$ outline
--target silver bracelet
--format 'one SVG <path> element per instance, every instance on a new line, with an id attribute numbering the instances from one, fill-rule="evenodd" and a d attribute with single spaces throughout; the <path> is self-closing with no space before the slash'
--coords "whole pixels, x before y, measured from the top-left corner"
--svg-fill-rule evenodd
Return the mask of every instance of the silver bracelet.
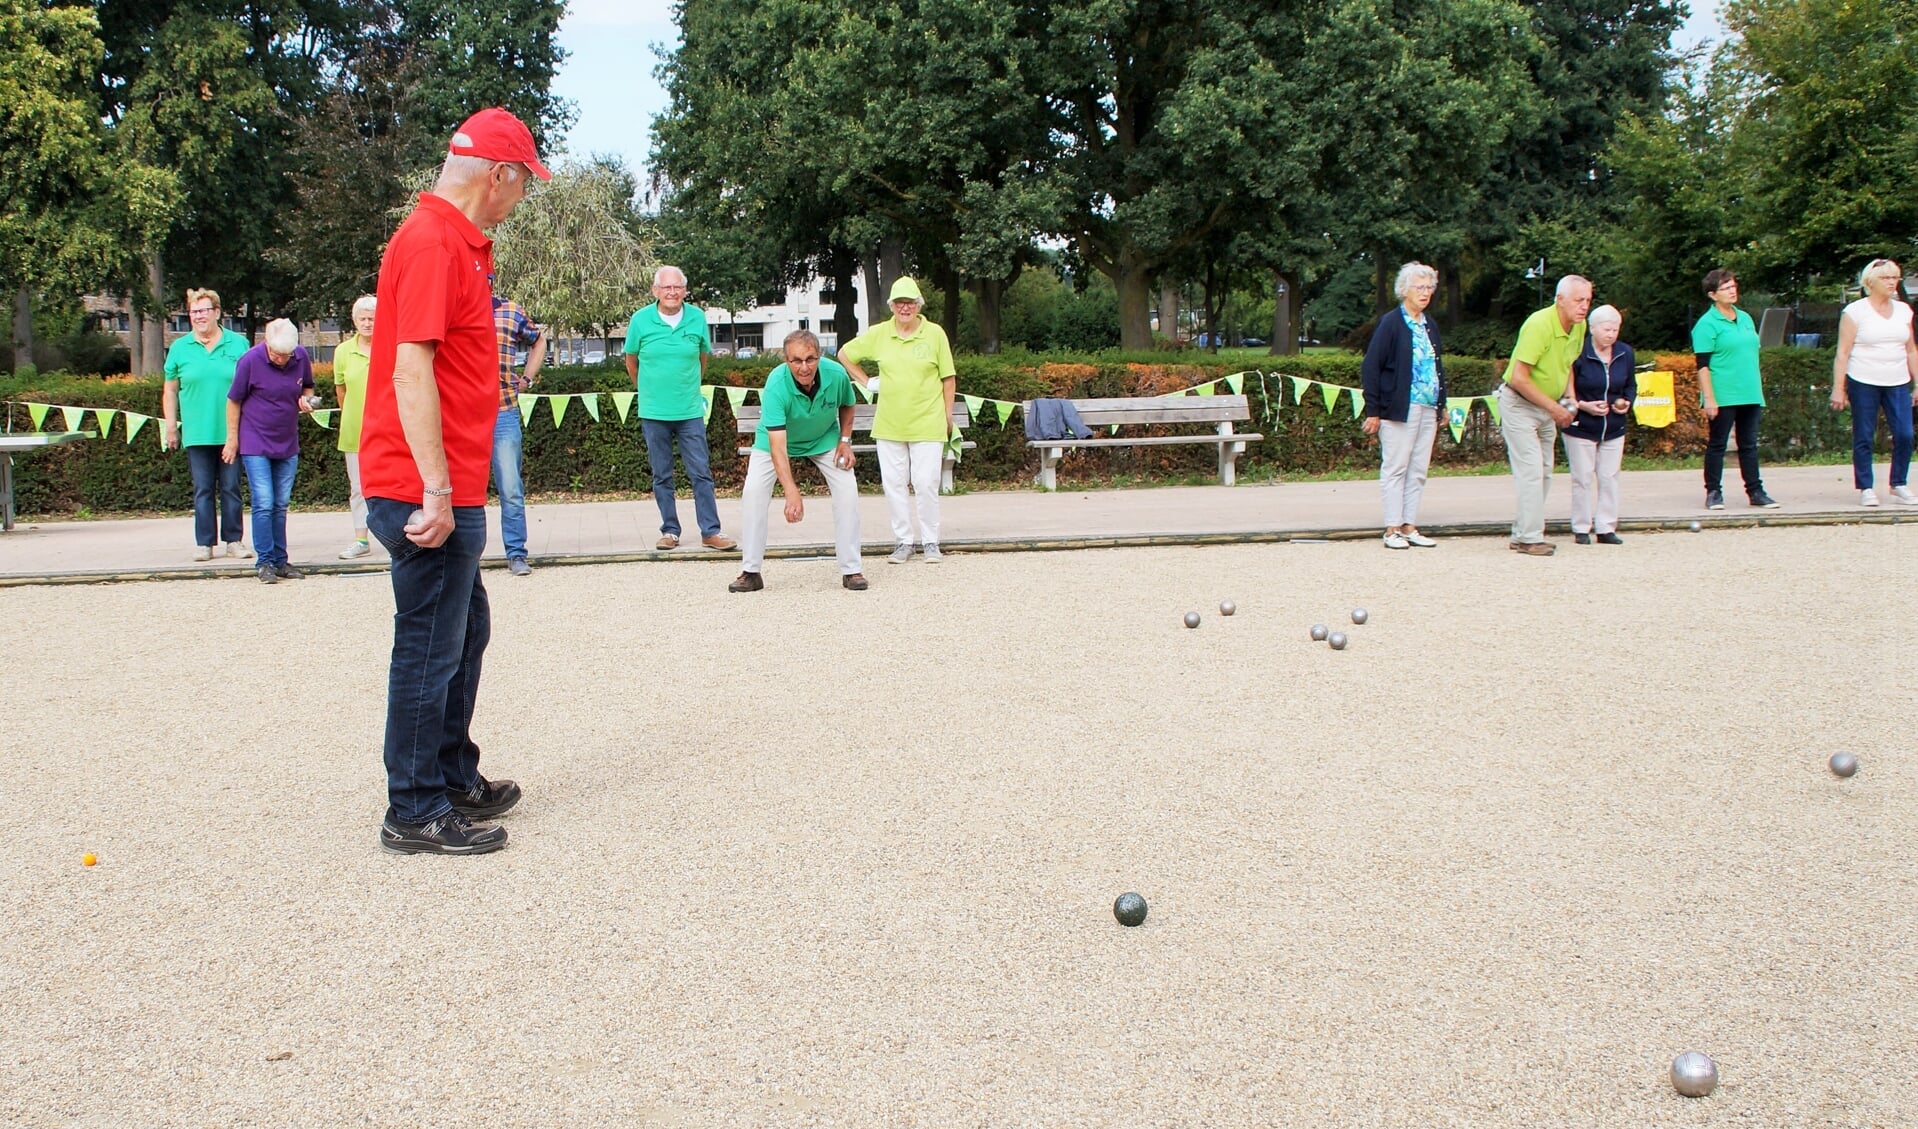
<path id="1" fill-rule="evenodd" d="M 454 492 L 452 487 L 449 487 L 436 489 L 432 488 L 426 488 L 422 490 L 425 497 L 445 497 L 449 496 Z"/>

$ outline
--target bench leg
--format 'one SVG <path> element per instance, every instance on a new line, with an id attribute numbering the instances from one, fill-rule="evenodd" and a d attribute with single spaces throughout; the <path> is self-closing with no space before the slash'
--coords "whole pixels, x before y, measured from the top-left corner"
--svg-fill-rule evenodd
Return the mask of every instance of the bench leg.
<path id="1" fill-rule="evenodd" d="M 1245 448 L 1243 443 L 1220 444 L 1220 472 L 1221 480 L 1224 485 L 1231 486 L 1236 484 L 1236 460 Z"/>
<path id="2" fill-rule="evenodd" d="M 1063 448 L 1040 448 L 1041 463 L 1038 481 L 1043 490 L 1050 492 L 1056 491 L 1056 466 L 1063 454 Z"/>
<path id="3" fill-rule="evenodd" d="M 955 461 L 949 458 L 942 459 L 942 469 L 940 489 L 941 494 L 952 494 L 954 487 L 954 477 Z"/>

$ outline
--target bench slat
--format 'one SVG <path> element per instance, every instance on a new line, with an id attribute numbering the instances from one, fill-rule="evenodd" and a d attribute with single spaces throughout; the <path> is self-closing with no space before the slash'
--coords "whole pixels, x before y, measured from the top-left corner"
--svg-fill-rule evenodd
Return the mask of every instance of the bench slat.
<path id="1" fill-rule="evenodd" d="M 1191 443 L 1210 444 L 1239 443 L 1264 440 L 1264 435 L 1249 433 L 1236 433 L 1229 435 L 1156 436 L 1150 437 L 1089 439 L 1083 440 L 1064 439 L 1060 440 L 1028 440 L 1027 446 L 1033 448 L 1078 448 L 1186 444 Z"/>
<path id="2" fill-rule="evenodd" d="M 756 404 L 744 404 L 735 411 L 737 433 L 748 434 L 757 430 L 763 406 Z M 877 406 L 868 402 L 855 405 L 854 432 L 870 431 Z M 950 419 L 955 425 L 964 428 L 973 425 L 969 410 L 963 400 L 955 399 Z"/>
<path id="3" fill-rule="evenodd" d="M 1089 425 L 1146 425 L 1168 423 L 1209 423 L 1245 421 L 1251 418 L 1247 399 L 1243 394 L 1206 397 L 1105 398 L 1076 399 L 1071 401 L 1083 422 Z"/>

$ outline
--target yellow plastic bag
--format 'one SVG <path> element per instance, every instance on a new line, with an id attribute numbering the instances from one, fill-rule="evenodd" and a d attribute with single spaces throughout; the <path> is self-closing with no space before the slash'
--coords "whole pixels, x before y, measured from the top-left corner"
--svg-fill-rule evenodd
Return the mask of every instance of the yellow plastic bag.
<path id="1" fill-rule="evenodd" d="M 1673 372 L 1660 370 L 1641 373 L 1637 376 L 1637 395 L 1634 405 L 1634 417 L 1638 425 L 1655 428 L 1664 428 L 1675 422 L 1674 377 Z"/>

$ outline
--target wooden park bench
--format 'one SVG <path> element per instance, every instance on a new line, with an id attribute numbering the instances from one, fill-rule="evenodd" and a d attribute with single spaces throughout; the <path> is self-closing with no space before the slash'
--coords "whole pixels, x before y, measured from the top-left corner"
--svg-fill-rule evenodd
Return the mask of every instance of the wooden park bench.
<path id="1" fill-rule="evenodd" d="M 746 442 L 738 448 L 738 453 L 744 455 L 752 449 L 750 439 L 757 430 L 761 415 L 761 406 L 757 404 L 742 405 L 735 412 L 737 430 L 740 435 L 748 437 Z M 869 435 L 876 408 L 871 402 L 855 405 L 853 429 L 855 438 L 863 434 Z M 955 399 L 950 419 L 954 426 L 963 429 L 971 425 L 971 415 L 963 399 Z M 952 493 L 955 460 L 948 456 L 942 462 L 940 493 Z M 877 448 L 873 442 L 855 443 L 852 448 L 855 454 L 875 453 Z M 976 443 L 966 440 L 961 443 L 962 450 L 976 449 Z"/>
<path id="2" fill-rule="evenodd" d="M 1252 419 L 1246 395 L 1184 396 L 1174 395 L 1165 397 L 1081 399 L 1070 400 L 1084 424 L 1096 434 L 1105 432 L 1115 425 L 1121 428 L 1151 425 L 1200 424 L 1216 425 L 1214 434 L 1154 435 L 1028 440 L 1028 447 L 1040 450 L 1039 484 L 1047 491 L 1056 490 L 1056 468 L 1066 451 L 1075 449 L 1154 446 L 1180 444 L 1215 444 L 1218 449 L 1219 474 L 1223 485 L 1236 484 L 1236 462 L 1249 442 L 1263 440 L 1263 435 L 1236 433 L 1234 424 Z M 1030 400 L 1023 407 L 1029 414 L 1033 407 Z"/>

